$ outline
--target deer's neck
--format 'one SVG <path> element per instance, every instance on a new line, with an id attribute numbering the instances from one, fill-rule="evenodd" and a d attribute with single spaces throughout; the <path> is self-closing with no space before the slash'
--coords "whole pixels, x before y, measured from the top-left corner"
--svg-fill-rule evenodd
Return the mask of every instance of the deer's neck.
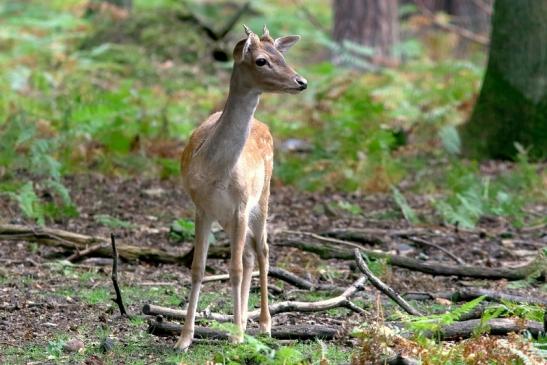
<path id="1" fill-rule="evenodd" d="M 206 142 L 205 151 L 205 156 L 210 169 L 218 174 L 228 174 L 233 168 L 237 162 L 241 154 L 250 132 L 251 124 L 255 111 L 259 101 L 260 91 L 249 86 L 244 77 L 238 71 L 237 66 L 235 66 L 231 77 L 229 94 L 225 106 L 213 132 Z"/>

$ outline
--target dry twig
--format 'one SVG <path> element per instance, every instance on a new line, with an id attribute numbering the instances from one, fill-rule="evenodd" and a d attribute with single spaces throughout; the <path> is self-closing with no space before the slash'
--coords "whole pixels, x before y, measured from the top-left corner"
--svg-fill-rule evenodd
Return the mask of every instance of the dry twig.
<path id="1" fill-rule="evenodd" d="M 122 316 L 128 316 L 127 312 L 124 305 L 122 296 L 121 291 L 118 284 L 118 275 L 117 271 L 119 256 L 117 251 L 115 239 L 114 234 L 111 234 L 111 238 L 112 252 L 113 261 L 112 272 L 111 277 L 116 294 L 116 298 L 112 300 L 119 306 L 120 312 Z"/>
<path id="2" fill-rule="evenodd" d="M 368 267 L 363 259 L 359 250 L 355 248 L 354 253 L 358 268 L 364 273 L 369 280 L 375 287 L 394 301 L 409 314 L 417 316 L 421 316 L 422 314 L 414 308 L 407 302 L 393 289 L 383 282 L 372 273 Z"/>
<path id="3" fill-rule="evenodd" d="M 465 261 L 464 261 L 460 258 L 448 250 L 443 247 L 431 242 L 429 242 L 418 237 L 402 235 L 401 237 L 418 244 L 423 246 L 427 246 L 435 248 L 443 252 L 457 263 L 463 265 L 465 265 Z"/>
<path id="4" fill-rule="evenodd" d="M 86 248 L 82 250 L 78 250 L 68 257 L 67 260 L 71 262 L 74 262 L 86 257 L 92 255 L 101 249 L 106 248 L 108 245 L 105 243 L 99 243 L 94 245 L 93 245 Z"/>

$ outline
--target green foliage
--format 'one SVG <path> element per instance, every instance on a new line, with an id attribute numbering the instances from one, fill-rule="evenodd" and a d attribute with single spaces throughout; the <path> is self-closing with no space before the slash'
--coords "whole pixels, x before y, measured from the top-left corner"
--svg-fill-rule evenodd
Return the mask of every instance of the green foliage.
<path id="1" fill-rule="evenodd" d="M 482 302 L 486 298 L 481 296 L 463 304 L 460 306 L 446 313 L 430 315 L 419 317 L 412 317 L 406 316 L 406 320 L 408 321 L 408 329 L 415 333 L 420 334 L 424 332 L 437 332 L 443 326 L 448 325 L 459 319 L 463 315 L 470 312 Z"/>
<path id="2" fill-rule="evenodd" d="M 297 156 L 282 156 L 277 171 L 279 177 L 286 182 L 295 184 L 304 189 L 319 190 L 332 186 L 347 190 L 386 191 L 405 176 L 404 157 L 401 147 L 406 146 L 411 132 L 414 148 L 428 153 L 434 150 L 436 136 L 440 135 L 445 146 L 451 153 L 458 152 L 459 141 L 453 125 L 463 122 L 468 114 L 460 106 L 472 99 L 482 77 L 482 69 L 468 62 L 448 60 L 435 63 L 419 58 L 396 69 L 383 69 L 374 74 L 361 75 L 334 67 L 330 64 L 313 65 L 302 72 L 315 80 L 317 85 L 310 85 L 309 93 L 313 102 L 308 115 L 297 116 L 291 126 L 297 126 L 290 134 L 309 137 L 313 147 L 312 153 L 304 158 Z M 308 119 L 308 124 L 301 123 L 300 118 Z"/>
<path id="3" fill-rule="evenodd" d="M 46 351 L 48 355 L 48 358 L 52 359 L 56 359 L 60 358 L 63 353 L 63 347 L 66 341 L 65 339 L 60 338 L 55 340 L 51 341 L 47 344 Z"/>
<path id="4" fill-rule="evenodd" d="M 91 305 L 104 304 L 110 302 L 110 292 L 105 288 L 97 288 L 93 289 L 88 289 L 81 291 L 80 297 L 86 302 Z"/>
<path id="5" fill-rule="evenodd" d="M 545 360 L 547 361 L 547 334 L 544 333 L 540 333 L 537 339 L 533 339 L 530 335 L 529 337 L 529 341 L 530 340 L 540 356 Z"/>
<path id="6" fill-rule="evenodd" d="M 74 217 L 78 214 L 77 209 L 73 204 L 70 198 L 68 191 L 63 185 L 56 181 L 52 180 L 46 180 L 46 184 L 50 187 L 49 193 L 56 193 L 61 200 L 58 202 L 52 201 L 48 202 L 43 199 L 39 198 L 35 191 L 33 182 L 28 182 L 21 187 L 17 192 L 7 192 L 6 194 L 16 201 L 20 209 L 24 216 L 35 221 L 40 225 L 44 225 L 46 217 L 54 219 L 65 217 Z"/>
<path id="7" fill-rule="evenodd" d="M 304 356 L 297 348 L 289 346 L 283 346 L 274 349 L 272 345 L 252 336 L 245 335 L 243 344 L 232 347 L 221 353 L 216 353 L 214 356 L 215 363 L 220 363 L 230 365 L 244 364 L 285 365 L 296 365 L 310 363 L 305 360 Z M 230 333 L 234 333 L 235 329 L 232 325 L 217 325 L 222 329 L 226 330 Z"/>
<path id="8" fill-rule="evenodd" d="M 336 210 L 340 210 L 348 213 L 352 215 L 358 215 L 362 213 L 362 210 L 360 206 L 344 200 L 338 200 L 334 202 L 329 204 L 330 209 Z"/>
<path id="9" fill-rule="evenodd" d="M 28 182 L 22 187 L 17 194 L 10 194 L 17 201 L 20 208 L 24 215 L 29 218 L 34 219 L 40 225 L 44 225 L 45 215 L 43 209 L 43 207 L 40 203 L 40 201 L 35 192 L 32 183 Z"/>
<path id="10" fill-rule="evenodd" d="M 503 309 L 503 312 L 499 312 L 504 314 L 502 316 L 510 317 L 512 316 L 521 318 L 532 321 L 543 322 L 544 314 L 544 308 L 538 305 L 527 304 L 523 303 L 516 303 L 502 300 L 502 304 L 498 307 Z"/>
<path id="11" fill-rule="evenodd" d="M 518 163 L 512 171 L 496 176 L 482 176 L 476 163 L 464 163 L 454 160 L 443 177 L 444 189 L 445 194 L 442 198 L 433 200 L 433 204 L 446 223 L 459 225 L 465 228 L 472 228 L 476 225 L 480 218 L 488 215 L 495 216 L 504 216 L 510 218 L 515 226 L 522 226 L 524 222 L 524 213 L 523 209 L 527 202 L 546 198 L 545 192 L 535 191 L 542 186 L 538 174 L 528 161 L 525 154 L 520 154 Z"/>
<path id="12" fill-rule="evenodd" d="M 94 220 L 100 224 L 110 228 L 134 228 L 135 226 L 133 223 L 127 222 L 111 216 L 109 215 L 103 214 L 99 214 L 94 216 Z"/>
<path id="13" fill-rule="evenodd" d="M 39 223 L 76 216 L 77 211 L 62 180 L 64 174 L 92 170 L 109 174 L 135 174 L 169 178 L 179 174 L 178 150 L 194 126 L 218 106 L 225 96 L 230 64 L 207 62 L 213 49 L 220 48 L 229 54 L 234 40 L 243 33 L 235 27 L 224 42 L 211 42 L 200 27 L 187 19 L 190 12 L 217 30 L 234 11 L 233 7 L 192 1 L 135 0 L 131 16 L 120 19 L 92 11 L 80 15 L 84 0 L 56 1 L 27 1 L 23 3 L 9 2 L 0 6 L 2 51 L 0 57 L 0 172 L 3 180 L 0 186 L 20 207 L 23 215 Z M 282 182 L 309 190 L 340 189 L 348 191 L 376 191 L 387 192 L 410 174 L 424 175 L 431 166 L 427 162 L 420 165 L 415 161 L 450 158 L 447 171 L 450 181 L 434 184 L 426 178 L 420 188 L 436 197 L 433 203 L 440 217 L 447 223 L 473 228 L 482 217 L 492 215 L 509 217 L 516 226 L 526 224 L 523 208 L 534 196 L 547 199 L 541 176 L 527 158 L 527 153 L 520 145 L 517 166 L 509 175 L 483 177 L 477 166 L 461 164 L 454 159 L 462 147 L 455 126 L 466 120 L 483 76 L 483 68 L 473 62 L 429 55 L 429 47 L 421 38 L 408 38 L 393 50 L 405 60 L 401 67 L 379 68 L 368 63 L 372 50 L 349 41 L 337 46 L 321 28 L 329 29 L 332 17 L 330 2 L 307 0 L 285 3 L 258 0 L 252 5 L 262 11 L 245 14 L 243 21 L 257 31 L 267 22 L 273 36 L 291 33 L 301 34 L 304 40 L 288 54 L 288 62 L 311 81 L 308 90 L 297 97 L 270 95 L 263 98 L 256 116 L 269 124 L 275 137 L 304 139 L 311 147 L 310 153 L 279 152 L 275 175 Z M 328 49 L 334 50 L 340 62 L 375 72 L 361 73 L 328 62 L 309 63 Z M 415 223 L 417 218 L 402 194 L 396 191 L 393 196 L 406 219 Z M 191 240 L 193 233 L 189 221 L 177 223 L 176 239 Z M 358 206 L 341 202 L 337 208 L 352 214 L 362 214 Z M 124 222 L 102 217 L 100 223 L 112 227 L 130 227 Z M 412 14 L 414 7 L 401 7 L 401 14 Z M 309 24 L 309 14 L 313 15 L 316 25 Z M 440 150 L 440 143 L 449 155 Z"/>
<path id="14" fill-rule="evenodd" d="M 415 224 L 419 222 L 419 220 L 415 212 L 409 204 L 404 196 L 396 187 L 392 187 L 393 198 L 396 203 L 399 207 L 405 218 L 409 223 Z"/>
<path id="15" fill-rule="evenodd" d="M 172 222 L 170 229 L 170 237 L 178 241 L 189 241 L 193 239 L 195 234 L 195 224 L 193 220 L 181 218 Z"/>
<path id="16" fill-rule="evenodd" d="M 461 151 L 461 141 L 457 129 L 452 125 L 447 125 L 440 129 L 439 133 L 443 146 L 448 153 L 455 155 L 459 154 Z"/>

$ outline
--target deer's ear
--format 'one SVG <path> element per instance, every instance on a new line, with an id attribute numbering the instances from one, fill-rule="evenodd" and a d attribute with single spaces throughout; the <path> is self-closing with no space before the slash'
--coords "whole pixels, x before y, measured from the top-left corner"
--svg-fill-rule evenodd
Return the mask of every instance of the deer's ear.
<path id="1" fill-rule="evenodd" d="M 288 36 L 282 37 L 275 39 L 274 44 L 275 47 L 279 52 L 284 53 L 288 51 L 292 46 L 300 40 L 300 36 L 298 35 L 292 35 Z"/>
<path id="2" fill-rule="evenodd" d="M 246 39 L 239 42 L 236 46 L 234 50 L 234 60 L 238 63 L 243 61 L 253 47 L 257 47 L 260 41 L 257 35 L 251 32 Z"/>

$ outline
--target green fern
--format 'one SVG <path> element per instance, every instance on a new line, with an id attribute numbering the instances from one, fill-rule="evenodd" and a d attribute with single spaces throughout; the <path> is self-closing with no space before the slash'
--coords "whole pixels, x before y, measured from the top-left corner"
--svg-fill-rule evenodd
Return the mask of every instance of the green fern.
<path id="1" fill-rule="evenodd" d="M 409 204 L 404 196 L 396 187 L 392 187 L 393 198 L 396 203 L 397 204 L 406 220 L 410 223 L 415 224 L 419 223 L 419 220 L 415 212 Z"/>
<path id="2" fill-rule="evenodd" d="M 461 150 L 461 141 L 457 129 L 452 125 L 448 125 L 440 129 L 439 133 L 443 146 L 448 153 L 455 155 L 460 154 Z"/>
<path id="3" fill-rule="evenodd" d="M 408 322 L 409 328 L 412 332 L 419 334 L 426 332 L 438 332 L 442 326 L 448 325 L 460 319 L 464 315 L 470 312 L 478 306 L 485 298 L 485 296 L 481 296 L 463 304 L 449 312 L 441 314 L 430 315 L 421 317 L 414 317 L 406 316 L 406 321 Z"/>
<path id="4" fill-rule="evenodd" d="M 22 212 L 26 217 L 34 220 L 40 225 L 45 225 L 45 215 L 44 211 L 43 206 L 40 201 L 34 190 L 33 182 L 28 182 L 22 186 L 17 193 L 9 193 L 7 194 L 17 201 L 18 205 Z"/>

